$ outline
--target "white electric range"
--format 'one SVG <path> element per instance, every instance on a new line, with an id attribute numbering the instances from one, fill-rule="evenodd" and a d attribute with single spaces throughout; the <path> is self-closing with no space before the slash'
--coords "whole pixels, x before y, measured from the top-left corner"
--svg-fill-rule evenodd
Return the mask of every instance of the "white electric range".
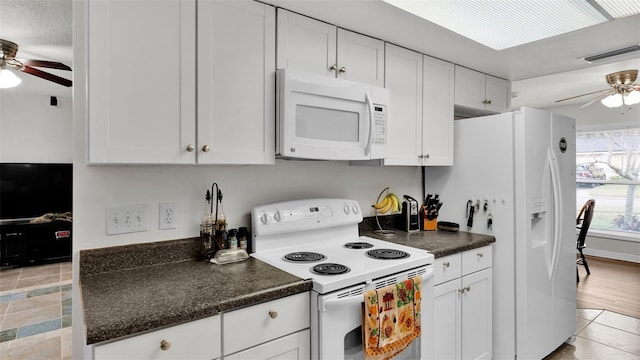
<path id="1" fill-rule="evenodd" d="M 355 359 L 363 358 L 362 347 L 362 314 L 363 292 L 379 288 L 421 275 L 423 280 L 422 318 L 432 323 L 433 313 L 433 270 L 434 256 L 427 251 L 359 235 L 358 224 L 363 220 L 362 211 L 357 201 L 345 199 L 306 199 L 258 206 L 252 209 L 253 257 L 301 278 L 312 280 L 313 286 L 311 293 L 311 359 L 332 359 L 336 358 Z M 425 329 L 419 341 L 414 341 L 416 345 L 403 352 L 399 358 L 416 359 L 430 357 L 432 346 L 425 346 L 431 337 L 432 329 Z"/>

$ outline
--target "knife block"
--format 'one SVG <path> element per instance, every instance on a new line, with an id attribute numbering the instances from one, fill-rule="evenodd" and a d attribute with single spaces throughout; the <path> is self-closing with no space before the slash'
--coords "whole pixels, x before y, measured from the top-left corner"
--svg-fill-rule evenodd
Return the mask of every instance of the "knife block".
<path id="1" fill-rule="evenodd" d="M 437 218 L 430 220 L 425 217 L 424 216 L 423 223 L 423 230 L 428 231 L 435 231 L 437 228 Z"/>
<path id="2" fill-rule="evenodd" d="M 428 219 L 426 209 L 423 209 L 423 211 L 421 211 L 422 220 L 423 224 L 422 229 L 425 231 L 435 231 L 437 228 L 437 216 L 432 219 Z"/>

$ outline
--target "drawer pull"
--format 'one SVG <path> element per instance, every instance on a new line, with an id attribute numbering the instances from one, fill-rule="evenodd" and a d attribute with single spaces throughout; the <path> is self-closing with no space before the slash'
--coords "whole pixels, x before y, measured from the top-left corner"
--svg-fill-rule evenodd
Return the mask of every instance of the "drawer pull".
<path id="1" fill-rule="evenodd" d="M 168 351 L 170 349 L 171 345 L 171 343 L 167 340 L 162 340 L 160 344 L 160 349 L 163 351 Z"/>
<path id="2" fill-rule="evenodd" d="M 450 267 L 450 263 L 449 262 L 445 262 L 444 264 L 443 262 L 443 266 L 447 268 Z"/>
<path id="3" fill-rule="evenodd" d="M 269 316 L 272 320 L 273 319 L 277 318 L 278 314 L 278 312 L 273 310 L 270 310 L 269 312 Z"/>
<path id="4" fill-rule="evenodd" d="M 480 259 L 481 258 L 483 257 L 483 253 L 477 253 L 477 255 Z"/>

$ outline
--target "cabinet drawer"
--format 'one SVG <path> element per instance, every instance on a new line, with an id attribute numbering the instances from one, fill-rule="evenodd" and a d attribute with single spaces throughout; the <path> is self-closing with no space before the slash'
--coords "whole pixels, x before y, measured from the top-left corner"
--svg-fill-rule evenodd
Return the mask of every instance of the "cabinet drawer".
<path id="1" fill-rule="evenodd" d="M 221 326 L 220 315 L 211 317 L 132 337 L 102 345 L 94 346 L 94 356 L 96 360 L 107 359 L 212 359 L 221 356 L 221 337 L 220 332 Z"/>
<path id="2" fill-rule="evenodd" d="M 435 272 L 434 277 L 435 285 L 443 283 L 459 277 L 461 276 L 462 270 L 461 262 L 462 262 L 461 254 L 455 254 L 435 259 Z"/>
<path id="3" fill-rule="evenodd" d="M 224 351 L 226 355 L 306 328 L 310 327 L 309 310 L 309 293 L 301 293 L 295 295 L 223 314 Z"/>
<path id="4" fill-rule="evenodd" d="M 469 274 L 492 266 L 492 245 L 487 246 L 467 251 L 462 254 L 462 275 Z"/>

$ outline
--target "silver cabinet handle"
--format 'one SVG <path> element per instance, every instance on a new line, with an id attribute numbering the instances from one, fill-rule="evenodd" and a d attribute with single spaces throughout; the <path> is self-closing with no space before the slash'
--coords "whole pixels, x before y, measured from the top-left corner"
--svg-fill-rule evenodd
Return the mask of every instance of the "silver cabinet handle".
<path id="1" fill-rule="evenodd" d="M 443 266 L 447 268 L 450 267 L 450 263 L 449 262 L 445 262 L 444 264 L 443 262 Z"/>
<path id="2" fill-rule="evenodd" d="M 209 145 L 205 145 L 202 147 L 202 151 L 205 152 L 205 153 L 210 151 L 210 147 Z"/>
<path id="3" fill-rule="evenodd" d="M 483 253 L 477 253 L 477 255 L 480 259 L 481 258 L 483 257 Z"/>
<path id="4" fill-rule="evenodd" d="M 272 320 L 273 319 L 277 318 L 278 314 L 278 312 L 274 310 L 270 310 L 269 312 L 269 316 Z"/>
<path id="5" fill-rule="evenodd" d="M 337 70 L 337 66 L 338 65 L 334 64 L 332 66 L 331 64 L 330 70 L 335 71 Z"/>
<path id="6" fill-rule="evenodd" d="M 470 292 L 470 287 L 468 286 L 463 289 L 467 292 Z"/>
<path id="7" fill-rule="evenodd" d="M 168 351 L 170 349 L 171 345 L 171 343 L 167 340 L 165 340 L 163 339 L 160 344 L 160 349 L 163 351 Z"/>
<path id="8" fill-rule="evenodd" d="M 195 146 L 192 144 L 188 144 L 186 148 L 186 151 L 189 152 L 193 152 L 195 150 Z"/>
<path id="9" fill-rule="evenodd" d="M 345 73 L 347 69 L 345 67 L 341 67 L 339 70 L 339 73 Z"/>

